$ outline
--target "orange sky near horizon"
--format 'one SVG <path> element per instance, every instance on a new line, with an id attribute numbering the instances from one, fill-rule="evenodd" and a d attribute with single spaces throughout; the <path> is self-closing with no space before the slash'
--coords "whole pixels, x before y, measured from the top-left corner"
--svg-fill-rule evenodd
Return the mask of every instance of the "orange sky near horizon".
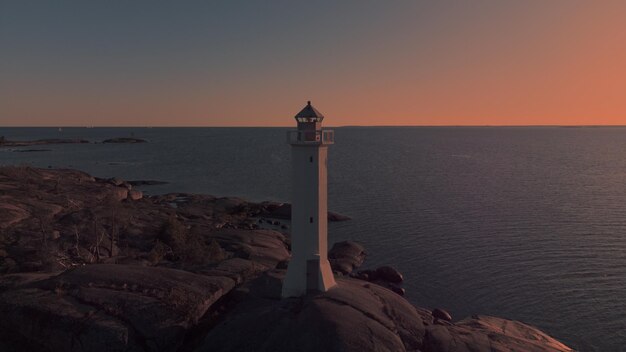
<path id="1" fill-rule="evenodd" d="M 352 125 L 626 125 L 626 1 L 579 1 L 529 2 L 461 1 L 439 5 L 411 4 L 391 8 L 368 2 L 362 9 L 320 6 L 316 18 L 296 27 L 274 8 L 263 8 L 274 21 L 267 25 L 262 17 L 257 24 L 247 26 L 247 18 L 228 19 L 216 27 L 226 31 L 205 43 L 202 35 L 216 31 L 198 27 L 207 20 L 197 8 L 168 15 L 170 20 L 190 24 L 168 38 L 158 22 L 164 16 L 155 8 L 155 21 L 141 25 L 146 29 L 129 43 L 120 40 L 135 32 L 133 10 L 128 8 L 127 28 L 118 24 L 116 28 L 105 27 L 118 14 L 103 15 L 102 26 L 75 23 L 59 29 L 55 37 L 45 31 L 62 25 L 52 20 L 44 30 L 8 20 L 12 11 L 34 21 L 33 8 L 0 8 L 0 46 L 9 49 L 0 67 L 0 126 L 292 126 L 292 118 L 309 99 L 326 117 L 325 124 L 333 126 Z M 99 16 L 97 9 L 83 8 L 84 16 Z M 84 25 L 89 37 L 74 37 Z M 319 19 L 326 29 L 310 28 Z M 227 13 L 241 13 L 241 9 L 222 9 Z M 192 11 L 200 14 L 190 20 Z"/>

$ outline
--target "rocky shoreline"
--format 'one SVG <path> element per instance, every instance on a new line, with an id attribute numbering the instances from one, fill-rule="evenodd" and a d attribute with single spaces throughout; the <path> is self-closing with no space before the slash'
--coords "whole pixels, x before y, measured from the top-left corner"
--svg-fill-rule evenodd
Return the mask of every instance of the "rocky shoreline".
<path id="1" fill-rule="evenodd" d="M 568 347 L 530 325 L 495 317 L 477 316 L 456 321 L 444 310 L 414 307 L 402 297 L 402 274 L 389 267 L 358 271 L 366 258 L 366 250 L 360 244 L 348 241 L 335 244 L 328 255 L 339 285 L 328 292 L 291 299 L 279 299 L 281 283 L 289 260 L 289 224 L 283 220 L 289 218 L 290 209 L 287 204 L 271 202 L 255 203 L 236 198 L 180 193 L 146 196 L 132 185 L 147 185 L 154 181 L 126 181 L 118 179 L 98 179 L 77 170 L 38 169 L 27 167 L 1 167 L 0 172 L 0 315 L 0 351 L 361 351 L 572 351 Z M 330 213 L 329 220 L 347 220 L 343 215 Z"/>

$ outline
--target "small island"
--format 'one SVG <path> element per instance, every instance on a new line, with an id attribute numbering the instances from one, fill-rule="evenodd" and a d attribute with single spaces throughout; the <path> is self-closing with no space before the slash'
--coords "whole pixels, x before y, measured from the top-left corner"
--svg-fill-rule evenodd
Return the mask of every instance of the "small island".
<path id="1" fill-rule="evenodd" d="M 15 141 L 6 139 L 3 135 L 0 138 L 0 147 L 19 147 L 40 145 L 57 144 L 81 144 L 90 143 L 89 141 L 82 139 L 64 139 L 58 138 L 46 139 L 42 139 L 27 141 Z"/>
<path id="2" fill-rule="evenodd" d="M 22 147 L 46 145 L 59 144 L 87 144 L 92 142 L 87 140 L 78 138 L 55 138 L 31 140 L 10 140 L 3 136 L 0 136 L 0 148 L 5 147 L 9 148 L 14 147 Z M 133 137 L 118 137 L 103 140 L 101 143 L 106 144 L 126 144 L 147 143 L 147 140 Z M 51 151 L 48 149 L 26 149 L 24 150 L 16 149 L 15 152 L 38 152 Z"/>
<path id="3" fill-rule="evenodd" d="M 335 244 L 328 255 L 338 286 L 326 292 L 309 294 L 299 298 L 280 299 L 282 282 L 290 259 L 289 223 L 284 221 L 287 208 L 283 203 L 268 202 L 254 203 L 238 198 L 182 193 L 147 196 L 124 180 L 95 178 L 80 170 L 0 167 L 0 315 L 0 350 L 107 351 L 366 351 L 572 351 L 568 347 L 534 327 L 520 322 L 480 315 L 456 321 L 442 309 L 414 307 L 402 297 L 402 275 L 389 266 L 358 271 L 366 258 L 366 248 L 349 241 Z"/>
<path id="4" fill-rule="evenodd" d="M 123 143 L 127 144 L 142 143 L 146 143 L 147 141 L 143 139 L 131 137 L 119 137 L 115 138 L 107 139 L 101 142 L 104 143 Z"/>

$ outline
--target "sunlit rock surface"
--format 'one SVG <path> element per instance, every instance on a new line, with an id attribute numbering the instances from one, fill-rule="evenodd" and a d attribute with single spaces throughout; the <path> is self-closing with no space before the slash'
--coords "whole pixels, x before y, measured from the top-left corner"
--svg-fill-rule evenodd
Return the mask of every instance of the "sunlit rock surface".
<path id="1" fill-rule="evenodd" d="M 490 316 L 473 316 L 452 324 L 438 325 L 432 325 L 427 328 L 424 344 L 422 350 L 426 352 L 462 352 L 523 351 L 533 352 L 546 351 L 572 351 L 570 348 L 534 327 L 523 323 Z"/>

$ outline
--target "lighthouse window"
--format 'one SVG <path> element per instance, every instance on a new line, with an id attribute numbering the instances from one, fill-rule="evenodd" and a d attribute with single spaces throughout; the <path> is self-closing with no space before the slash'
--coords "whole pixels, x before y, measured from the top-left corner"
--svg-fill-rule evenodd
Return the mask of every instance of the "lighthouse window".
<path id="1" fill-rule="evenodd" d="M 313 156 L 310 157 L 310 161 L 312 164 L 313 160 Z"/>
<path id="2" fill-rule="evenodd" d="M 313 217 L 310 217 L 310 223 L 313 223 Z"/>

